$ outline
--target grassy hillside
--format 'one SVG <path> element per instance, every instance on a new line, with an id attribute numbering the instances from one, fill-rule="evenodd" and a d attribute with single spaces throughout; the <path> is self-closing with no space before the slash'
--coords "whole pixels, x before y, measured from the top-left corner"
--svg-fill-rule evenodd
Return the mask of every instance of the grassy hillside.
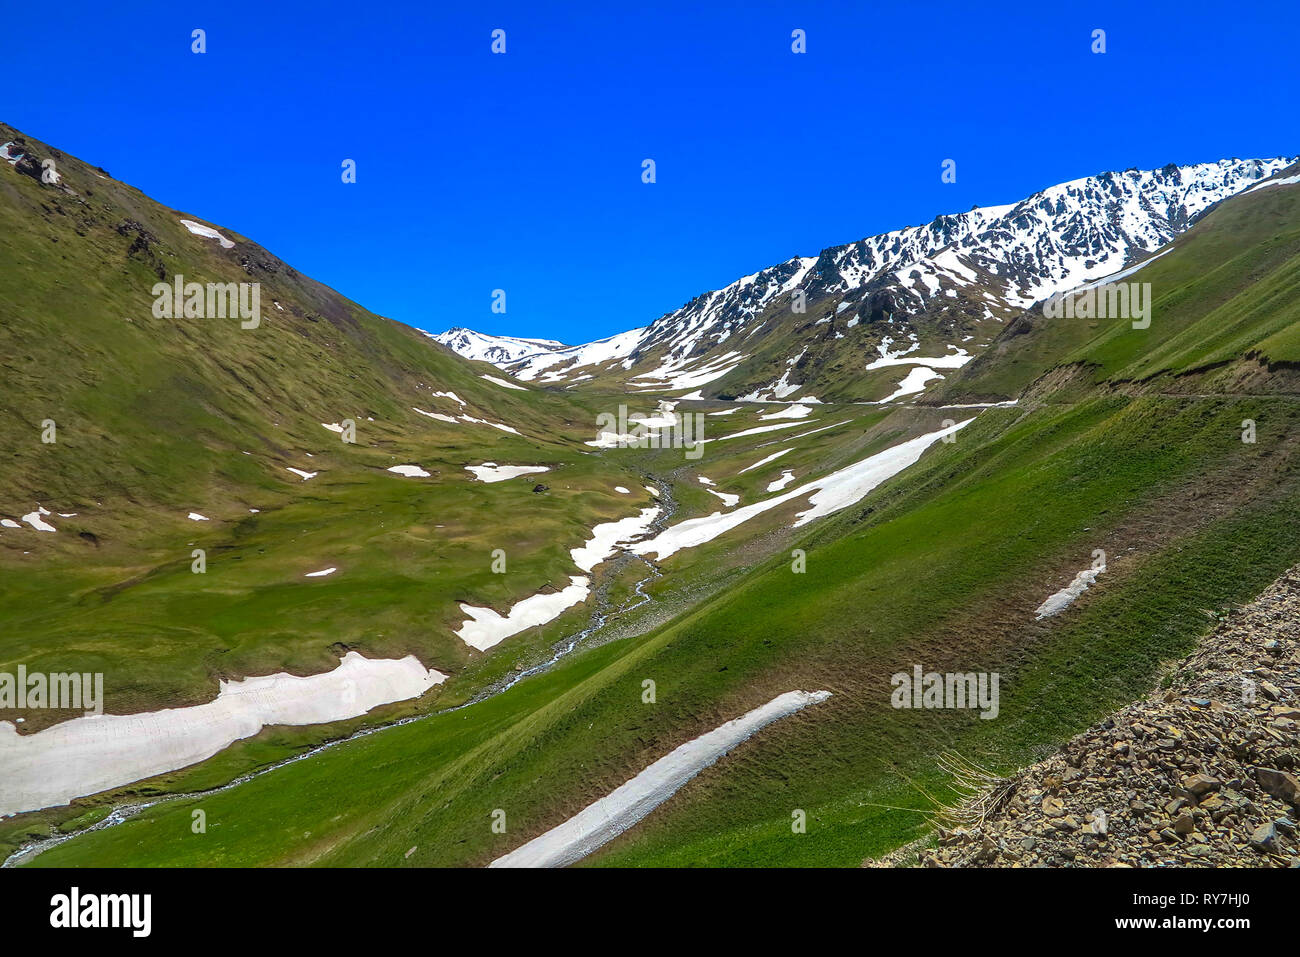
<path id="1" fill-rule="evenodd" d="M 1144 688 L 1160 661 L 1184 652 L 1219 607 L 1246 599 L 1300 554 L 1300 499 L 1295 442 L 1278 438 L 1252 447 L 1238 441 L 1235 425 L 1246 412 L 1268 416 L 1293 433 L 1300 413 L 1289 400 L 1095 399 L 1075 409 L 988 413 L 952 447 L 936 447 L 919 470 L 804 538 L 810 570 L 793 575 L 784 557 L 773 559 L 703 607 L 648 636 L 607 644 L 479 705 L 357 740 L 222 793 L 160 806 L 122 825 L 80 838 L 40 856 L 38 864 L 174 863 L 481 864 L 570 815 L 685 739 L 791 688 L 825 688 L 836 693 L 829 703 L 773 728 L 685 788 L 678 797 L 592 860 L 597 863 L 848 864 L 917 835 L 921 816 L 877 806 L 925 807 L 921 791 L 944 794 L 932 757 L 953 747 L 995 766 L 1009 768 Z M 981 722 L 972 712 L 894 711 L 887 676 L 915 663 L 937 670 L 998 670 L 1004 675 L 1000 719 Z M 1098 546 L 1108 551 L 1111 570 L 1060 620 L 1035 623 L 1032 609 L 1088 562 Z M 201 806 L 220 826 L 199 837 L 188 832 L 190 809 Z M 508 834 L 492 835 L 489 814 L 498 807 L 507 811 Z M 789 833 L 794 808 L 809 811 L 809 834 Z M 658 681 L 658 704 L 641 704 L 641 680 Z"/>
<path id="2" fill-rule="evenodd" d="M 218 224 L 232 247 L 186 230 L 183 211 L 165 209 L 106 173 L 3 126 L 0 137 L 35 160 L 54 159 L 61 181 L 49 183 L 0 163 L 0 423 L 0 516 L 13 522 L 41 506 L 58 532 L 0 527 L 1 669 L 105 671 L 109 710 L 121 712 L 209 700 L 220 677 L 288 670 L 306 674 L 332 668 L 343 646 L 377 657 L 415 653 L 428 665 L 455 673 L 477 655 L 450 632 L 462 621 L 456 599 L 503 607 L 572 573 L 568 549 L 582 544 L 592 523 L 625 515 L 629 506 L 613 485 L 634 485 L 637 475 L 578 451 L 594 430 L 594 410 L 571 396 L 507 389 L 480 377 L 494 368 L 466 362 L 408 327 L 369 313 Z M 260 282 L 262 322 L 247 330 L 234 318 L 156 318 L 151 287 L 178 274 L 188 281 Z M 525 479 L 484 486 L 464 468 L 485 461 L 546 465 L 548 491 L 535 495 Z M 397 464 L 419 464 L 431 477 L 409 478 L 386 471 Z M 26 712 L 28 731 L 68 715 Z M 355 445 L 323 426 L 354 420 Z M 494 548 L 508 553 L 508 575 L 490 573 Z M 207 574 L 190 571 L 195 547 L 207 551 Z M 318 581 L 303 576 L 330 565 L 339 572 Z M 53 420 L 55 442 L 42 442 L 45 421 Z M 413 409 L 458 418 L 448 424 Z"/>

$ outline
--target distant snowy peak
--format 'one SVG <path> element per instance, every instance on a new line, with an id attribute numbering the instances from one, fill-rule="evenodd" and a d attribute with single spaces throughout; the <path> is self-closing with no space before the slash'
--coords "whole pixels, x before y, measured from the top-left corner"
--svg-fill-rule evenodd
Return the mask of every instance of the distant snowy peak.
<path id="1" fill-rule="evenodd" d="M 466 358 L 501 365 L 531 355 L 566 348 L 564 344 L 555 340 L 494 336 L 476 332 L 462 327 L 456 327 L 439 334 L 426 334 Z"/>
<path id="2" fill-rule="evenodd" d="M 795 257 L 697 297 L 646 326 L 586 345 L 558 348 L 540 346 L 537 340 L 505 340 L 456 329 L 438 338 L 466 356 L 470 353 L 443 338 L 453 334 L 490 343 L 500 351 L 474 355 L 502 366 L 520 379 L 570 384 L 620 374 L 632 388 L 665 391 L 697 387 L 726 375 L 748 357 L 740 340 L 758 329 L 750 323 L 775 301 L 800 289 L 809 304 L 828 299 L 841 299 L 839 310 L 855 308 L 846 328 L 878 319 L 903 325 L 894 335 L 968 309 L 970 300 L 984 317 L 996 322 L 1059 291 L 1111 275 L 1169 243 L 1217 203 L 1247 189 L 1300 159 L 1279 158 L 1262 160 L 1227 160 L 1181 167 L 1171 164 L 1157 170 L 1110 172 L 1051 186 L 1017 203 L 977 208 L 827 249 L 815 257 Z M 793 340 L 786 345 L 792 356 L 807 344 Z M 529 344 L 508 350 L 501 343 Z"/>
<path id="3" fill-rule="evenodd" d="M 646 329 L 634 329 L 608 338 L 577 346 L 565 347 L 529 356 L 508 364 L 509 370 L 516 378 L 527 381 L 536 379 L 544 384 L 567 380 L 573 382 L 594 376 L 587 374 L 575 379 L 568 379 L 569 372 L 581 367 L 589 370 L 610 369 L 620 365 L 626 370 L 633 364 L 628 358 L 640 347 Z"/>

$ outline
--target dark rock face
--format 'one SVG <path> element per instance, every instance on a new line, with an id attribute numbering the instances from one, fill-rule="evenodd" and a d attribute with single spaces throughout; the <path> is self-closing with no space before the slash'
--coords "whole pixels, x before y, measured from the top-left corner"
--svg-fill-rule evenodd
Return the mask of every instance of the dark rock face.
<path id="1" fill-rule="evenodd" d="M 147 263 L 160 279 L 165 279 L 167 271 L 156 251 L 158 244 L 156 237 L 135 220 L 126 219 L 117 225 L 116 232 L 123 237 L 134 237 L 128 247 L 126 253 L 127 257 L 141 260 Z"/>
<path id="2" fill-rule="evenodd" d="M 10 162 L 16 171 L 31 178 L 44 185 L 53 185 L 57 187 L 57 182 L 53 184 L 45 183 L 43 176 L 45 162 L 47 158 L 39 155 L 33 151 L 29 142 L 21 136 L 17 136 L 8 142 L 8 151 L 11 157 L 15 154 L 21 154 L 16 161 Z M 51 159 L 58 159 L 62 155 L 51 149 Z"/>

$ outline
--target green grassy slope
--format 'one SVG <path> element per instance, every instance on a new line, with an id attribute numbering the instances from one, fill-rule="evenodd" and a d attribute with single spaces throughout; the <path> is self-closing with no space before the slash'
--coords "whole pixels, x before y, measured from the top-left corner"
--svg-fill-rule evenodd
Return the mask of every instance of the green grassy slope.
<path id="1" fill-rule="evenodd" d="M 18 139 L 29 156 L 55 159 L 62 184 L 46 183 L 0 163 L 0 375 L 0 516 L 12 521 L 42 505 L 58 532 L 0 527 L 1 669 L 105 671 L 109 710 L 120 712 L 211 699 L 218 677 L 284 670 L 307 674 L 332 667 L 342 646 L 381 656 L 415 653 L 430 666 L 457 672 L 475 656 L 451 631 L 461 623 L 457 599 L 503 608 L 573 572 L 568 550 L 584 542 L 592 523 L 625 516 L 630 505 L 611 488 L 637 476 L 581 451 L 596 414 L 583 400 L 559 394 L 505 389 L 479 377 L 496 369 L 462 360 L 415 330 L 372 314 L 308 278 L 240 235 L 218 226 L 235 244 L 228 249 L 179 225 L 186 213 L 168 210 L 79 160 L 0 126 L 0 142 Z M 151 286 L 180 273 L 192 281 L 260 282 L 262 325 L 244 330 L 236 319 L 155 318 Z M 546 465 L 549 491 L 535 495 L 527 478 L 485 486 L 463 468 L 484 461 Z M 436 421 L 412 409 L 508 424 L 518 435 L 482 423 Z M 322 423 L 356 422 L 357 443 L 346 444 Z M 385 471 L 398 464 L 420 464 L 432 477 L 407 478 Z M 46 711 L 27 714 L 27 731 L 68 716 Z M 509 574 L 491 574 L 491 550 L 507 551 Z M 207 551 L 207 574 L 190 572 L 194 548 Z M 42 442 L 44 421 L 55 422 L 57 442 Z M 340 571 L 313 581 L 303 575 L 332 565 Z M 288 468 L 319 473 L 305 482 Z"/>

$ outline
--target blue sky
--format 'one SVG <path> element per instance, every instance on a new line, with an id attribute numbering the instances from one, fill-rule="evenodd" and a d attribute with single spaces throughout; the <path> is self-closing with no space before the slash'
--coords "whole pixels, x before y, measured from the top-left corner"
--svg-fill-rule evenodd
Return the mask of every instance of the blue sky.
<path id="1" fill-rule="evenodd" d="M 1100 3 L 951 4 L 785 3 L 514 4 L 362 3 L 73 3 L 12 5 L 6 14 L 5 85 L 0 119 L 99 166 L 170 206 L 241 233 L 374 311 L 431 331 L 462 325 L 493 333 L 587 341 L 646 323 L 693 297 L 769 264 L 951 212 L 1016 200 L 1048 185 L 1105 170 L 1297 153 L 1294 66 L 1300 39 L 1292 4 Z M 506 29 L 507 54 L 490 53 L 492 29 Z M 207 31 L 207 53 L 190 53 L 192 29 Z M 345 157 L 357 162 L 357 184 L 340 182 Z M 806 30 L 807 54 L 791 53 L 793 29 Z M 507 290 L 507 313 L 490 312 L 495 288 Z M 645 157 L 657 162 L 657 183 L 640 182 Z M 941 183 L 941 163 L 956 160 L 957 183 Z M 1089 51 L 1096 28 L 1106 30 L 1107 53 Z"/>

